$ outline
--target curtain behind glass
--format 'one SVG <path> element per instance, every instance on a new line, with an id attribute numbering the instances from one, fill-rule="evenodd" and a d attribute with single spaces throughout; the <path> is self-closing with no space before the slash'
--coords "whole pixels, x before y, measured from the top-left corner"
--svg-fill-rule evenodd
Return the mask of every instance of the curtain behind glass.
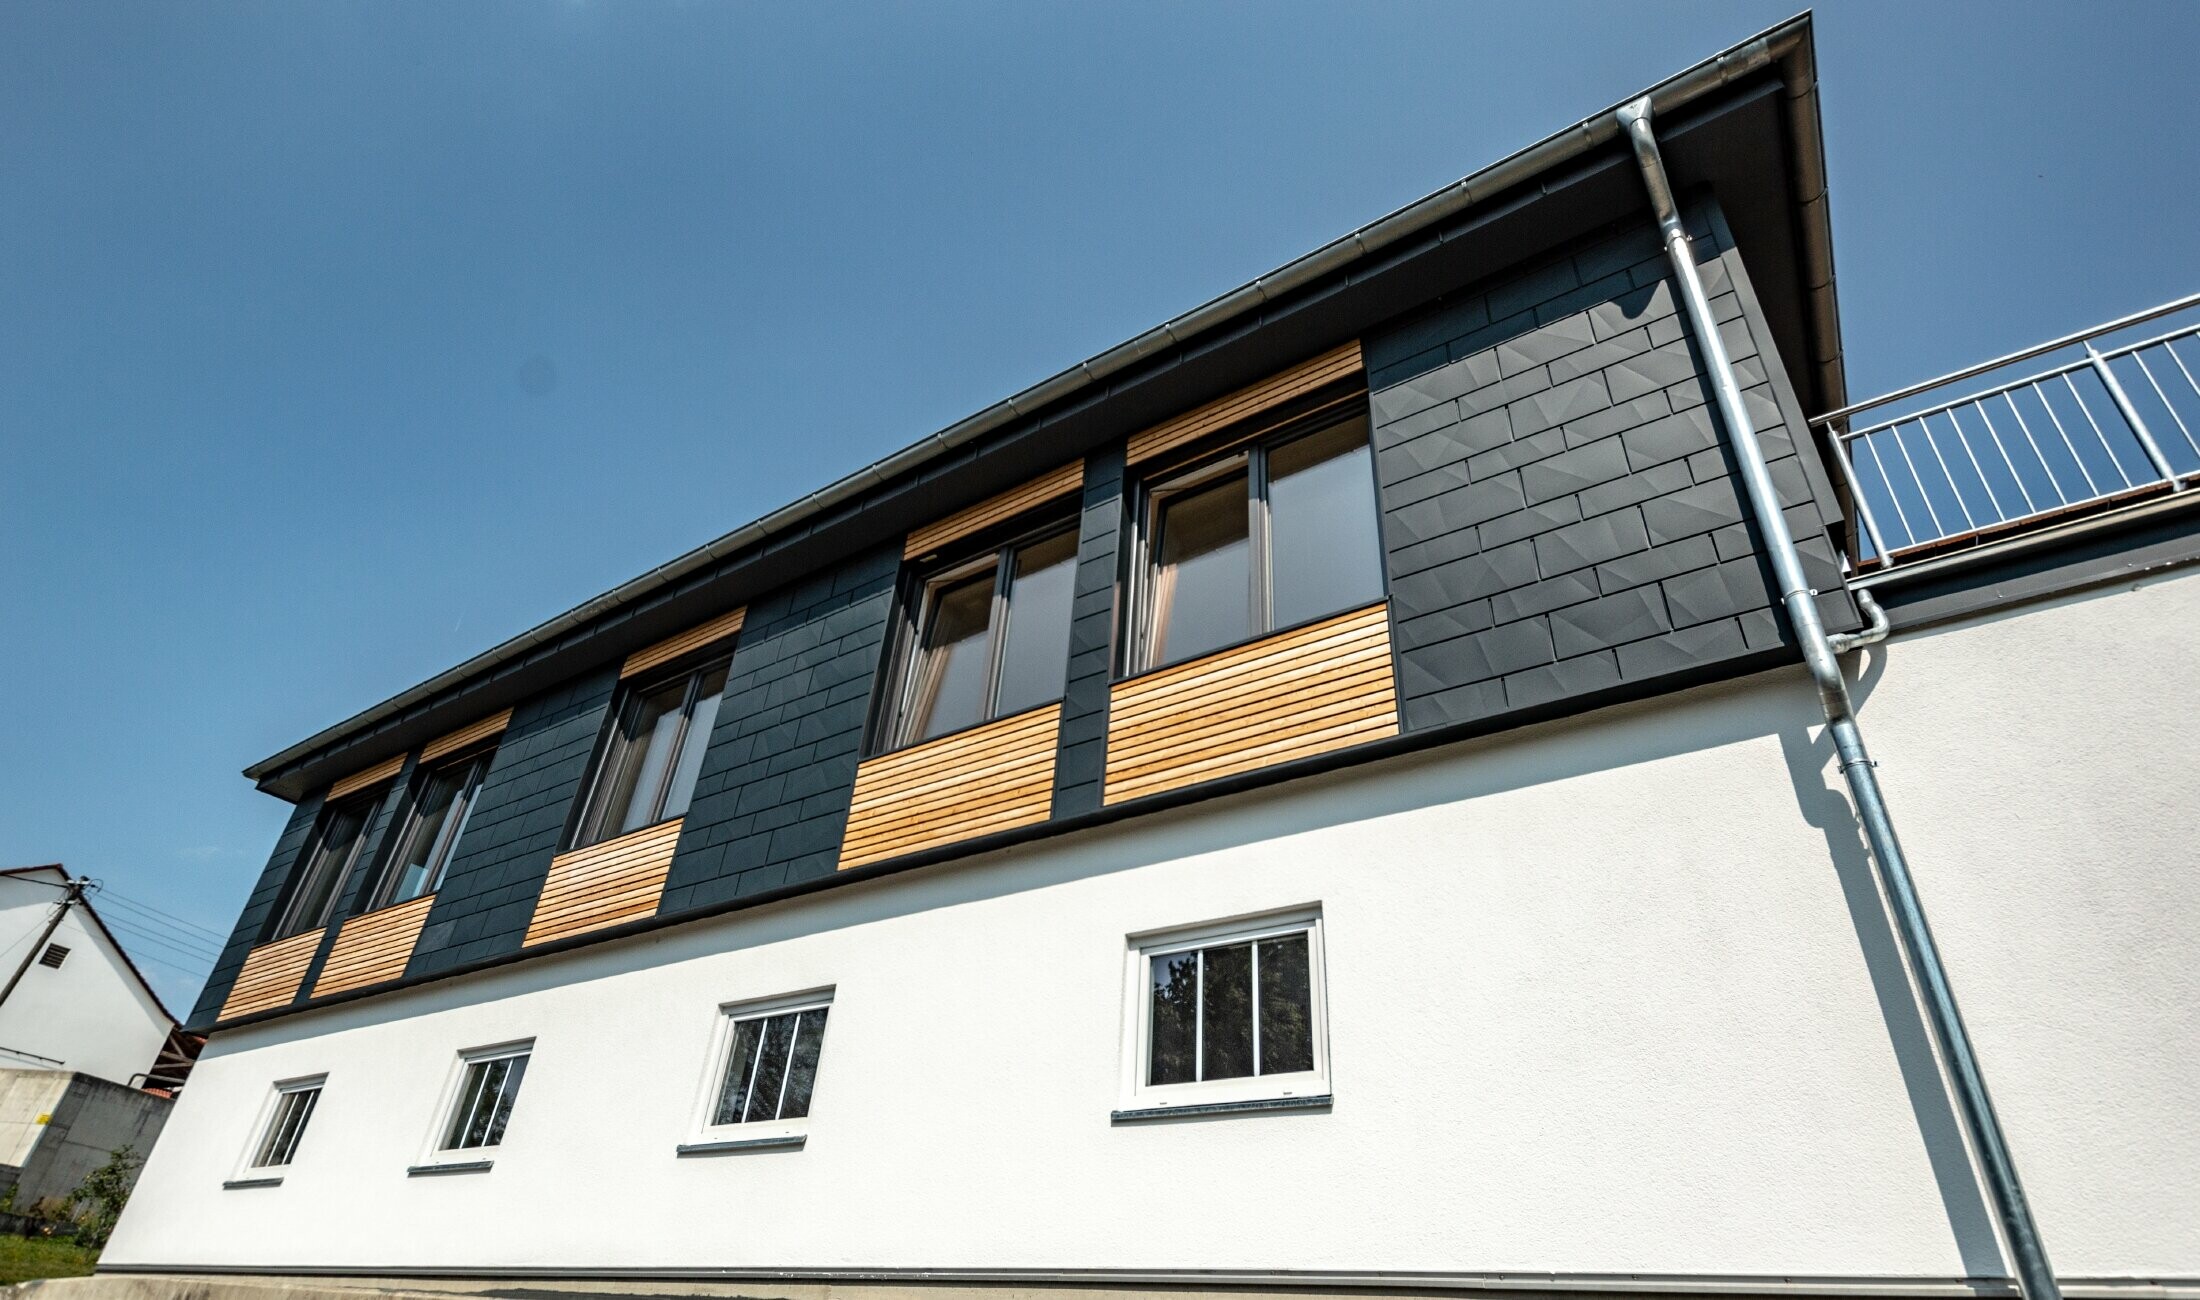
<path id="1" fill-rule="evenodd" d="M 1189 659 L 1248 637 L 1252 632 L 1247 476 L 1241 471 L 1213 483 L 1168 496 L 1157 507 L 1153 565 L 1150 667 Z"/>

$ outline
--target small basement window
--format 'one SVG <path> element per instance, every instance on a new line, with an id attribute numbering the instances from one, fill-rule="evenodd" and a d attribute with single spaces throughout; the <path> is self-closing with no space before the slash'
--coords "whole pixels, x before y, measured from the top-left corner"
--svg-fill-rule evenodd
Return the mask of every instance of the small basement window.
<path id="1" fill-rule="evenodd" d="M 531 1055 L 531 1043 L 517 1046 L 482 1050 L 462 1056 L 461 1077 L 438 1146 L 438 1151 L 486 1151 L 502 1144 Z"/>
<path id="2" fill-rule="evenodd" d="M 1132 989 L 1137 1002 L 1132 1076 L 1126 1103 L 1135 1107 L 1320 1097 L 1329 1093 L 1322 948 L 1319 913 L 1299 913 L 1172 934 L 1132 943 Z"/>
<path id="3" fill-rule="evenodd" d="M 705 1112 L 697 1129 L 702 1138 L 743 1141 L 785 1136 L 798 1140 L 810 1112 L 831 1003 L 830 993 L 723 1008 L 713 1055 L 714 1069 Z"/>
<path id="4" fill-rule="evenodd" d="M 254 1169 L 289 1167 L 295 1158 L 302 1137 L 315 1110 L 326 1077 L 276 1085 L 274 1102 L 249 1164 Z"/>
<path id="5" fill-rule="evenodd" d="M 66 946 L 56 943 L 51 943 L 46 946 L 39 959 L 40 964 L 45 967 L 57 969 L 62 967 L 71 950 Z"/>

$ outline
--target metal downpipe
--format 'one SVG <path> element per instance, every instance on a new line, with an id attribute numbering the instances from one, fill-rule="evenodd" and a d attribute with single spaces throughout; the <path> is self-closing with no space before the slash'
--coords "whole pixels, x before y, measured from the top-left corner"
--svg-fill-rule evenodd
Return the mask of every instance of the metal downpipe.
<path id="1" fill-rule="evenodd" d="M 1878 869 L 1956 1095 L 1957 1104 L 1986 1182 L 2024 1300 L 2060 1300 L 2060 1293 L 1992 1103 L 1858 727 L 1835 646 L 1822 621 L 1706 295 L 1651 126 L 1651 103 L 1646 96 L 1617 109 L 1616 122 L 1633 146 L 1693 336 L 1703 356 L 1726 435 L 1738 463 L 1745 494 L 1766 547 L 1782 601 L 1818 691 L 1843 774 Z M 1840 638 L 1844 649 L 1884 635 L 1885 617 L 1875 602 L 1865 608 L 1874 625 L 1865 632 Z"/>

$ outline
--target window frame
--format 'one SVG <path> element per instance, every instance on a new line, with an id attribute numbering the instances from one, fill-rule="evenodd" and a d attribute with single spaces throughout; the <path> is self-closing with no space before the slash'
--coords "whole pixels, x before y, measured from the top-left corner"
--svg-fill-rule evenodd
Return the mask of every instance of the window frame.
<path id="1" fill-rule="evenodd" d="M 1326 952 L 1323 911 L 1319 903 L 1131 935 L 1126 938 L 1126 1008 L 1119 1112 L 1131 1113 L 1252 1103 L 1312 1102 L 1330 1096 L 1332 1080 L 1326 988 Z M 1301 934 L 1308 935 L 1309 1031 L 1312 1049 L 1312 1070 L 1167 1084 L 1149 1084 L 1153 1014 L 1149 971 L 1154 958 L 1184 952 Z"/>
<path id="2" fill-rule="evenodd" d="M 278 1181 L 296 1168 L 300 1146 L 325 1093 L 328 1073 L 322 1073 L 275 1080 L 255 1114 L 231 1181 L 247 1182 Z M 289 1159 L 279 1164 L 257 1163 L 262 1150 L 273 1136 L 272 1128 L 281 1115 L 285 1101 L 291 1096 L 308 1091 L 316 1093 L 290 1142 Z"/>
<path id="3" fill-rule="evenodd" d="M 803 1117 L 719 1124 L 713 1122 L 720 1093 L 732 1064 L 731 1057 L 736 1027 L 746 1021 L 818 1009 L 833 1010 L 837 988 L 828 986 L 795 993 L 722 1003 L 713 1009 L 714 1022 L 684 1149 L 700 1147 L 723 1149 L 745 1146 L 800 1146 L 807 1138 L 811 1117 L 816 1114 L 825 1067 L 821 1051 L 817 1079 L 813 1079 L 810 1107 Z M 827 1033 L 832 1023 L 828 1015 Z"/>
<path id="4" fill-rule="evenodd" d="M 501 736 L 432 763 L 416 765 L 404 804 L 398 833 L 390 839 L 375 869 L 372 888 L 354 916 L 434 895 L 440 888 L 480 795 Z M 422 802 L 428 783 L 447 770 L 469 765 L 474 769 L 454 801 L 463 800 L 457 818 L 446 817 L 431 851 L 432 870 L 422 889 L 409 899 L 393 899 L 402 865 L 420 828 Z"/>
<path id="5" fill-rule="evenodd" d="M 615 779 L 615 762 L 623 762 L 632 742 L 623 735 L 630 714 L 644 698 L 677 681 L 685 680 L 678 732 L 673 744 L 666 776 L 676 773 L 693 725 L 696 707 L 701 701 L 700 684 L 714 669 L 725 665 L 731 683 L 732 650 L 714 647 L 707 652 L 622 681 L 592 757 L 590 774 L 563 850 L 576 850 L 647 830 L 686 813 L 664 815 L 672 787 L 669 779 L 658 791 L 650 820 L 628 830 L 605 832 L 601 824 L 608 809 L 604 802 Z M 701 740 L 706 749 L 710 740 L 706 734 Z"/>
<path id="6" fill-rule="evenodd" d="M 1021 551 L 1064 534 L 1072 537 L 1072 623 L 1074 623 L 1075 576 L 1081 532 L 1078 514 L 1053 512 L 1005 536 L 989 529 L 994 540 L 960 547 L 948 553 L 954 557 L 911 568 L 895 655 L 891 657 L 892 689 L 881 694 L 886 703 L 872 756 L 932 743 L 1062 701 L 1062 692 L 1012 713 L 999 712 L 999 694 L 1010 625 L 1015 558 Z M 984 715 L 977 721 L 925 739 L 913 735 L 912 707 L 925 656 L 924 641 L 937 607 L 937 594 L 947 587 L 983 573 L 990 563 L 995 575 L 989 604 Z M 1063 690 L 1066 694 L 1068 662 L 1065 658 Z"/>
<path id="7" fill-rule="evenodd" d="M 1186 454 L 1158 458 L 1137 480 L 1130 519 L 1131 535 L 1116 680 L 1173 667 L 1321 621 L 1360 606 L 1349 605 L 1278 626 L 1274 618 L 1271 517 L 1267 460 L 1276 449 L 1357 419 L 1368 422 L 1369 500 L 1377 522 L 1379 588 L 1367 599 L 1369 604 L 1388 598 L 1389 569 L 1380 552 L 1381 493 L 1372 440 L 1373 422 L 1364 391 L 1328 400 L 1282 419 L 1242 429 L 1205 442 Z M 1166 501 L 1238 471 L 1246 475 L 1249 584 L 1246 607 L 1252 627 L 1246 636 L 1164 664 L 1153 662 L 1155 545 L 1159 533 L 1160 511 Z"/>
<path id="8" fill-rule="evenodd" d="M 281 907 L 275 912 L 274 923 L 261 938 L 262 945 L 287 939 L 334 924 L 344 905 L 345 884 L 370 859 L 367 852 L 382 806 L 392 787 L 387 781 L 324 804 L 316 815 L 315 826 L 299 863 L 293 871 Z M 318 918 L 310 924 L 301 924 L 300 907 L 325 844 L 332 817 L 355 807 L 363 811 L 359 834 L 343 863 L 336 870 Z"/>
<path id="9" fill-rule="evenodd" d="M 452 1125 L 472 1066 L 505 1059 L 527 1058 L 530 1073 L 537 1043 L 532 1037 L 457 1051 L 432 1116 L 425 1143 L 414 1170 L 431 1172 L 447 1168 L 484 1168 L 509 1144 L 511 1120 L 516 1113 L 516 1095 L 512 1114 L 507 1115 L 505 1131 L 497 1143 L 478 1146 L 444 1146 L 444 1138 Z"/>

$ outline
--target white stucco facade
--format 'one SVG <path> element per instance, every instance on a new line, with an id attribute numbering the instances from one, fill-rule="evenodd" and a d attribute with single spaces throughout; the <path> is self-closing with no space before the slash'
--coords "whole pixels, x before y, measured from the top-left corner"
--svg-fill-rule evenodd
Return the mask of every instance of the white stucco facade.
<path id="1" fill-rule="evenodd" d="M 204 1054 L 105 1257 L 110 1266 L 528 1270 L 1201 1270 L 1944 1278 L 2004 1271 L 1805 678 L 1797 668 L 1335 774 L 216 1036 Z M 1903 636 L 1863 657 L 1863 721 L 2057 1270 L 2070 1278 L 2200 1278 L 2200 965 L 2189 939 L 2200 917 L 2191 816 L 2200 706 L 2200 576 L 2168 576 Z M 1311 904 L 1324 924 L 1331 1109 L 1114 1125 L 1123 1079 L 1126 935 Z M 683 1159 L 720 1004 L 830 988 L 834 999 L 805 1147 Z M 531 1037 L 535 1052 L 506 1140 L 486 1173 L 414 1178 L 459 1051 Z M 275 1081 L 326 1073 L 325 1094 L 281 1186 L 227 1191 Z"/>
<path id="2" fill-rule="evenodd" d="M 70 950 L 58 969 L 39 964 L 40 936 L 62 896 L 66 873 L 54 868 L 0 875 L 0 981 L 29 955 L 32 959 L 16 987 L 0 1005 L 0 1068 L 47 1068 L 80 1072 L 132 1086 L 151 1069 L 174 1024 L 105 931 L 78 907 L 71 907 L 45 943 L 58 944 Z"/>

